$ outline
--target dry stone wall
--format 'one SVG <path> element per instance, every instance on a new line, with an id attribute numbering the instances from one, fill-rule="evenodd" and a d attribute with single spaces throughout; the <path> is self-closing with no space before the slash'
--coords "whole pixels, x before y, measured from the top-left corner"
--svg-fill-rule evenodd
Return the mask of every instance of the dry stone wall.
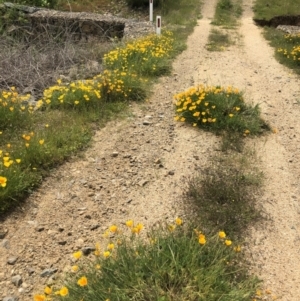
<path id="1" fill-rule="evenodd" d="M 26 25 L 26 32 L 30 35 L 35 36 L 43 33 L 52 34 L 59 37 L 63 36 L 72 37 L 76 40 L 103 39 L 111 39 L 127 37 L 132 37 L 134 38 L 155 31 L 153 23 L 144 21 L 140 22 L 132 19 L 127 19 L 114 16 L 109 14 L 103 15 L 95 13 L 79 12 L 66 12 L 20 5 L 5 2 L 1 9 L 15 9 L 21 11 L 25 16 L 28 21 Z M 13 29 L 18 29 L 19 24 Z"/>

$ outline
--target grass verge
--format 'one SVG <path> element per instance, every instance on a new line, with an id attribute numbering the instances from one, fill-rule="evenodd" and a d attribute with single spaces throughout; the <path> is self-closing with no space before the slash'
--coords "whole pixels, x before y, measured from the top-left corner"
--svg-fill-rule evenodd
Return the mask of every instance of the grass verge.
<path id="1" fill-rule="evenodd" d="M 239 0 L 235 1 L 231 0 L 220 0 L 217 5 L 213 21 L 211 23 L 212 25 L 219 26 L 218 28 L 213 28 L 210 33 L 208 38 L 208 42 L 206 46 L 207 50 L 212 51 L 224 51 L 228 47 L 234 43 L 231 37 L 232 33 L 231 30 L 236 28 L 238 22 L 238 18 L 242 15 L 241 1 Z"/>
<path id="2" fill-rule="evenodd" d="M 285 15 L 299 15 L 300 13 L 300 0 L 284 0 L 286 1 L 278 0 L 272 0 L 271 4 L 270 1 L 266 0 L 256 0 L 254 5 L 253 10 L 255 14 L 255 19 L 269 20 L 274 17 L 276 16 Z"/>
<path id="3" fill-rule="evenodd" d="M 70 268 L 70 272 L 63 283 L 57 286 L 45 288 L 45 294 L 35 296 L 34 301 L 40 301 L 49 299 L 56 300 L 84 300 L 88 301 L 103 300 L 133 300 L 137 301 L 152 300 L 166 301 L 171 300 L 198 300 L 213 301 L 222 300 L 250 301 L 255 295 L 259 282 L 257 278 L 249 275 L 244 262 L 240 246 L 228 238 L 223 230 L 216 234 L 206 234 L 191 225 L 183 226 L 181 218 L 177 218 L 172 225 L 160 225 L 157 229 L 148 231 L 147 238 L 138 236 L 143 226 L 139 223 L 135 227 L 132 220 L 126 222 L 132 234 L 127 235 L 117 234 L 121 230 L 115 225 L 111 226 L 109 232 L 113 230 L 114 238 L 108 241 L 102 248 L 96 244 L 92 261 L 83 260 L 83 264 L 77 264 Z M 81 258 L 82 252 L 78 251 L 72 255 L 77 259 Z"/>
<path id="4" fill-rule="evenodd" d="M 268 40 L 270 44 L 275 50 L 275 56 L 278 61 L 282 64 L 293 70 L 298 74 L 300 74 L 300 33 L 296 34 L 287 34 L 279 30 L 272 28 L 265 27 L 264 32 L 264 37 Z M 280 16 L 289 15 L 295 16 L 300 15 L 300 0 L 285 0 L 287 1 L 274 0 L 271 5 L 267 0 L 257 0 L 253 8 L 255 14 L 254 18 L 262 20 L 269 20 L 276 16 Z"/>

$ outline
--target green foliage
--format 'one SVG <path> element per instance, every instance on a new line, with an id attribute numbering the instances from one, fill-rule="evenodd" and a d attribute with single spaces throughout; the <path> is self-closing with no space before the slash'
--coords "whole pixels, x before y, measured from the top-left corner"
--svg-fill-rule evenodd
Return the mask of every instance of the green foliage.
<path id="1" fill-rule="evenodd" d="M 265 0 L 256 0 L 253 9 L 255 13 L 255 19 L 262 19 L 269 20 L 274 17 L 276 16 L 285 15 L 300 15 L 300 0 L 284 0 L 286 1 L 278 0 L 271 0 L 273 1 Z"/>
<path id="2" fill-rule="evenodd" d="M 57 2 L 57 0 L 15 0 L 14 3 L 30 6 L 38 7 L 53 8 L 56 6 Z"/>
<path id="3" fill-rule="evenodd" d="M 254 156 L 248 153 L 247 155 L 237 154 L 220 158 L 215 158 L 209 167 L 199 175 L 190 179 L 186 193 L 186 198 L 198 208 L 199 219 L 204 225 L 210 229 L 222 229 L 234 236 L 241 238 L 249 225 L 257 220 L 262 216 L 257 206 L 256 198 L 263 178 L 261 173 L 253 166 L 254 160 Z"/>
<path id="4" fill-rule="evenodd" d="M 271 46 L 272 46 L 276 49 L 275 56 L 278 61 L 283 64 L 292 69 L 297 73 L 300 74 L 300 34 L 294 35 L 286 34 L 281 31 L 277 30 L 273 28 L 265 28 L 264 33 L 265 38 L 269 41 Z"/>
<path id="5" fill-rule="evenodd" d="M 209 37 L 209 41 L 207 45 L 206 46 L 207 50 L 212 51 L 222 51 L 231 44 L 230 37 L 231 36 L 227 33 L 224 33 L 219 30 L 214 29 L 212 30 L 211 31 Z"/>
<path id="6" fill-rule="evenodd" d="M 169 300 L 180 301 L 184 300 L 211 301 L 223 300 L 228 301 L 250 301 L 255 292 L 258 282 L 256 278 L 248 275 L 239 252 L 239 246 L 228 239 L 222 238 L 217 235 L 205 234 L 191 226 L 185 228 L 181 226 L 169 225 L 167 226 L 160 226 L 157 230 L 148 232 L 149 242 L 133 233 L 130 240 L 117 234 L 113 241 L 109 241 L 110 254 L 105 258 L 101 251 L 98 258 L 82 265 L 76 273 L 68 277 L 62 286 L 57 287 L 57 296 L 54 292 L 50 293 L 54 300 L 84 300 L 88 301 L 103 300 L 132 300 L 136 301 L 153 300 Z M 69 293 L 65 296 L 59 296 L 67 289 Z M 112 242 L 115 249 L 111 250 Z"/>
<path id="7" fill-rule="evenodd" d="M 132 73 L 132 69 L 137 75 L 148 76 L 160 76 L 169 73 L 171 66 L 169 60 L 173 49 L 174 41 L 173 34 L 165 30 L 161 36 L 154 34 L 145 37 L 128 43 L 123 47 L 119 47 L 111 51 L 106 55 L 104 57 L 104 63 L 106 67 L 112 70 L 121 70 L 119 72 Z"/>
<path id="8" fill-rule="evenodd" d="M 239 0 L 219 0 L 218 4 L 217 5 L 214 17 L 212 24 L 215 25 L 227 27 L 233 27 L 237 25 L 237 19 L 241 16 L 242 12 L 241 1 Z"/>
<path id="9" fill-rule="evenodd" d="M 260 111 L 258 105 L 253 106 L 245 103 L 241 93 L 236 89 L 230 86 L 226 88 L 218 87 L 207 87 L 200 85 L 197 87 L 192 87 L 186 91 L 179 93 L 174 96 L 176 103 L 176 113 L 175 120 L 189 123 L 200 128 L 218 133 L 224 132 L 237 132 L 246 135 L 252 134 L 256 135 L 262 133 L 264 128 L 268 128 L 264 121 L 260 119 L 259 115 Z"/>
<path id="10" fill-rule="evenodd" d="M 149 7 L 149 0 L 126 0 L 127 5 L 132 8 Z M 158 6 L 165 0 L 153 0 L 153 3 L 154 7 Z"/>

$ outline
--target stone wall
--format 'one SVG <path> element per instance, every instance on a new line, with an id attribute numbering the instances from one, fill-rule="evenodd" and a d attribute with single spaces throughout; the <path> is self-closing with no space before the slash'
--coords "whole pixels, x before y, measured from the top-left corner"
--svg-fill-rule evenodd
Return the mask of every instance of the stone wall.
<path id="1" fill-rule="evenodd" d="M 78 12 L 65 12 L 47 9 L 24 6 L 5 2 L 1 9 L 12 9 L 19 10 L 25 17 L 28 21 L 23 31 L 34 37 L 39 34 L 45 33 L 60 37 L 71 37 L 75 40 L 104 39 L 108 40 L 116 38 L 120 39 L 124 37 L 133 37 L 133 38 L 150 33 L 155 31 L 154 24 L 149 22 L 141 22 L 130 19 L 119 18 L 112 15 L 102 15 L 94 13 Z M 12 28 L 17 31 L 22 25 L 18 24 Z"/>

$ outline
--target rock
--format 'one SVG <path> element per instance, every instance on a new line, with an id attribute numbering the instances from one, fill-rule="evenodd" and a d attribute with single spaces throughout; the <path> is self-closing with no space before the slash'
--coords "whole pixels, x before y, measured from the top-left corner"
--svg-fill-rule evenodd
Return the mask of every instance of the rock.
<path id="1" fill-rule="evenodd" d="M 91 226 L 90 230 L 94 230 L 100 227 L 100 225 L 99 224 L 95 224 Z"/>
<path id="2" fill-rule="evenodd" d="M 44 231 L 45 227 L 44 229 L 44 226 L 37 226 L 36 229 L 36 231 L 40 232 Z"/>
<path id="3" fill-rule="evenodd" d="M 10 248 L 9 240 L 7 239 L 3 239 L 1 243 L 0 242 L 0 247 L 8 249 Z"/>
<path id="4" fill-rule="evenodd" d="M 7 231 L 4 231 L 0 230 L 0 239 L 4 239 L 7 233 Z"/>
<path id="5" fill-rule="evenodd" d="M 6 296 L 8 297 L 5 297 L 4 296 L 3 301 L 17 301 L 20 299 L 16 296 Z"/>
<path id="6" fill-rule="evenodd" d="M 147 180 L 142 180 L 137 184 L 142 187 L 146 185 L 149 181 Z"/>
<path id="7" fill-rule="evenodd" d="M 31 267 L 27 267 L 26 269 L 29 275 L 30 276 L 34 274 L 35 270 Z"/>
<path id="8" fill-rule="evenodd" d="M 49 269 L 45 269 L 41 272 L 40 276 L 43 277 L 47 277 L 52 275 L 58 271 L 58 269 L 56 268 L 52 268 L 54 269 L 47 268 Z"/>
<path id="9" fill-rule="evenodd" d="M 117 157 L 119 153 L 116 151 L 115 150 L 112 154 L 112 157 Z"/>
<path id="10" fill-rule="evenodd" d="M 11 280 L 14 285 L 18 287 L 22 284 L 22 279 L 20 275 L 15 275 L 17 276 L 13 276 Z"/>
<path id="11" fill-rule="evenodd" d="M 18 258 L 19 257 L 12 256 L 8 258 L 7 263 L 11 265 L 14 265 L 16 262 Z"/>
<path id="12" fill-rule="evenodd" d="M 88 255 L 92 252 L 96 250 L 96 248 L 95 247 L 87 246 L 88 247 L 83 247 L 82 249 L 82 253 L 87 256 Z"/>
<path id="13" fill-rule="evenodd" d="M 167 173 L 170 175 L 174 175 L 175 173 L 175 171 L 171 170 Z"/>
<path id="14" fill-rule="evenodd" d="M 62 240 L 58 242 L 58 244 L 64 246 L 62 245 L 66 245 L 67 241 L 66 240 Z"/>
<path id="15" fill-rule="evenodd" d="M 152 123 L 150 121 L 146 120 L 144 120 L 143 123 L 143 125 L 150 125 Z"/>

